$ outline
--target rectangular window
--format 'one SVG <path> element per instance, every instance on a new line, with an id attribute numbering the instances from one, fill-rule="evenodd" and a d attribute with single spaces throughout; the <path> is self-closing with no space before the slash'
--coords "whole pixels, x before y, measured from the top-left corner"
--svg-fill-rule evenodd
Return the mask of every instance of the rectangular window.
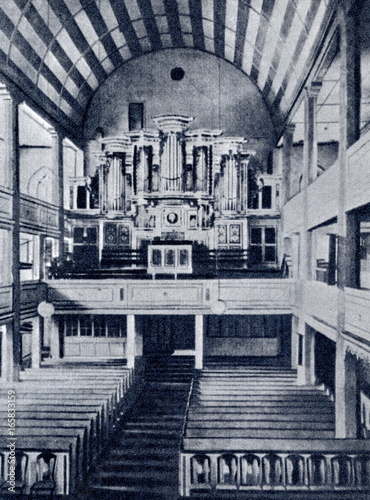
<path id="1" fill-rule="evenodd" d="M 144 103 L 140 103 L 139 102 L 135 103 L 129 103 L 128 113 L 129 127 L 129 131 L 138 130 L 143 128 L 144 126 Z"/>
<path id="2" fill-rule="evenodd" d="M 103 316 L 94 316 L 93 320 L 94 328 L 94 337 L 105 337 L 106 335 L 106 324 L 105 317 Z"/>
<path id="3" fill-rule="evenodd" d="M 69 337 L 74 336 L 78 336 L 78 317 L 72 316 L 68 316 L 70 317 L 65 317 L 64 321 L 65 329 L 65 336 Z"/>
<path id="4" fill-rule="evenodd" d="M 276 229 L 272 227 L 251 227 L 250 232 L 250 246 L 249 253 L 250 251 L 249 259 L 251 264 L 266 263 L 275 263 L 277 258 L 276 251 Z"/>
<path id="5" fill-rule="evenodd" d="M 80 336 L 92 336 L 92 321 L 90 317 L 86 316 L 87 317 L 84 316 L 80 317 Z"/>
<path id="6" fill-rule="evenodd" d="M 186 266 L 186 268 L 189 264 L 189 255 L 187 250 L 186 249 L 183 249 L 179 250 L 179 265 L 182 266 Z"/>
<path id="7" fill-rule="evenodd" d="M 160 249 L 153 249 L 152 252 L 152 265 L 157 267 L 162 265 L 162 253 Z"/>
<path id="8" fill-rule="evenodd" d="M 76 244 L 83 244 L 84 242 L 84 238 L 83 233 L 84 235 L 83 227 L 74 227 L 73 232 L 73 243 Z"/>
<path id="9" fill-rule="evenodd" d="M 86 209 L 87 207 L 87 191 L 85 186 L 78 186 L 77 189 L 77 208 L 80 209 Z"/>
<path id="10" fill-rule="evenodd" d="M 272 186 L 264 186 L 262 189 L 262 209 L 270 209 L 272 205 Z"/>
<path id="11" fill-rule="evenodd" d="M 172 267 L 176 266 L 175 265 L 175 251 L 171 249 L 169 249 L 165 251 L 165 266 Z"/>

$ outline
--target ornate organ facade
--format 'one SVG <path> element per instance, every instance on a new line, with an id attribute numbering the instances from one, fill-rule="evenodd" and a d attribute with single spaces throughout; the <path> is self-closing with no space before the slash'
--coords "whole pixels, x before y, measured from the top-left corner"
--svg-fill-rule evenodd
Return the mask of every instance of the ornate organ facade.
<path id="1" fill-rule="evenodd" d="M 90 261 L 94 265 L 127 266 L 132 267 L 139 252 L 144 251 L 152 244 L 188 244 L 209 252 L 240 252 L 241 262 L 250 245 L 250 237 L 248 227 L 248 215 L 251 205 L 251 171 L 250 164 L 255 152 L 249 149 L 244 137 L 225 137 L 220 130 L 187 130 L 194 118 L 180 115 L 163 115 L 153 119 L 158 129 L 130 131 L 119 137 L 101 138 L 101 150 L 95 153 L 95 174 L 84 179 L 84 186 L 74 184 L 81 192 L 85 190 L 81 200 L 72 188 L 71 195 L 71 240 L 74 262 L 85 254 L 90 232 Z M 257 177 L 253 172 L 254 197 L 259 196 Z M 276 209 L 277 199 L 274 192 L 275 205 L 271 208 Z"/>

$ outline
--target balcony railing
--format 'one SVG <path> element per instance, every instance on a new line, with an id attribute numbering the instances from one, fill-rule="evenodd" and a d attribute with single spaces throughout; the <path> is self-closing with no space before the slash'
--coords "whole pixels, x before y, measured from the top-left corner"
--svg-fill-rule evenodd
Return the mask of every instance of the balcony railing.
<path id="1" fill-rule="evenodd" d="M 236 492 L 261 491 L 312 491 L 370 491 L 370 455 L 367 451 L 366 441 L 342 440 L 327 440 L 319 442 L 285 442 L 284 451 L 274 448 L 274 444 L 267 450 L 263 448 L 267 440 L 265 441 L 258 452 L 254 447 L 243 451 L 235 451 L 229 450 L 222 452 L 186 450 L 181 452 L 180 485 L 181 496 L 187 497 L 199 493 L 212 493 L 218 490 L 227 490 Z"/>

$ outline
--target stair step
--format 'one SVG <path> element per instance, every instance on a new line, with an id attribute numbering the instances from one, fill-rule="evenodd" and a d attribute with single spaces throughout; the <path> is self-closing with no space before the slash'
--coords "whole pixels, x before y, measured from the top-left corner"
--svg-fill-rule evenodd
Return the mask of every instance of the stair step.
<path id="1" fill-rule="evenodd" d="M 165 432 L 169 430 L 176 432 L 177 436 L 182 427 L 178 422 L 173 423 L 165 422 L 127 422 L 126 425 L 126 429 L 136 431 L 147 432 L 145 431 L 152 432 L 156 431 L 159 432 Z"/>
<path id="2" fill-rule="evenodd" d="M 179 435 L 179 430 L 173 431 L 162 429 L 153 429 L 149 428 L 145 429 L 141 428 L 136 428 L 128 427 L 125 431 L 125 435 L 130 435 L 149 436 L 152 438 L 162 439 L 177 438 Z"/>
<path id="3" fill-rule="evenodd" d="M 117 473 L 112 474 L 110 473 L 99 472 L 96 476 L 102 485 L 131 486 L 136 487 L 140 484 L 140 489 L 144 486 L 156 488 L 156 487 L 165 485 L 169 486 L 173 485 L 175 479 L 173 473 L 168 475 L 162 473 L 153 475 L 153 474 L 144 475 L 142 471 L 138 470 L 137 472 Z"/>
<path id="4" fill-rule="evenodd" d="M 162 486 L 156 485 L 155 491 L 150 487 L 142 485 L 126 486 L 128 485 L 116 485 L 112 486 L 104 485 L 96 484 L 91 484 L 90 487 L 91 489 L 107 491 L 115 492 L 115 494 L 119 492 L 124 492 L 133 493 L 135 500 L 138 498 L 143 499 L 141 498 L 149 499 L 153 500 L 157 498 L 163 500 L 163 499 L 170 500 L 178 498 L 177 487 L 171 486 Z M 114 500 L 117 496 L 111 496 L 110 499 Z"/>
<path id="5" fill-rule="evenodd" d="M 169 468 L 164 466 L 160 468 L 156 467 L 154 468 L 144 467 L 140 464 L 136 468 L 123 466 L 120 470 L 108 471 L 101 470 L 94 475 L 103 483 L 109 481 L 114 484 L 121 483 L 124 481 L 128 484 L 132 481 L 139 481 L 144 483 L 148 481 L 153 481 L 158 484 L 171 484 L 171 480 L 173 480 L 175 473 L 173 467 Z"/>
<path id="6" fill-rule="evenodd" d="M 113 458 L 111 457 L 107 460 L 100 466 L 103 470 L 107 470 L 110 468 L 115 471 L 118 468 L 127 468 L 128 470 L 133 467 L 138 467 L 149 468 L 159 470 L 163 469 L 164 467 L 168 468 L 168 464 L 178 464 L 178 456 L 174 457 L 173 454 L 165 456 L 169 457 L 164 462 L 163 457 L 158 456 L 157 455 L 147 456 L 143 455 L 138 457 L 137 455 L 130 457 L 126 456 L 123 463 L 122 458 Z"/>

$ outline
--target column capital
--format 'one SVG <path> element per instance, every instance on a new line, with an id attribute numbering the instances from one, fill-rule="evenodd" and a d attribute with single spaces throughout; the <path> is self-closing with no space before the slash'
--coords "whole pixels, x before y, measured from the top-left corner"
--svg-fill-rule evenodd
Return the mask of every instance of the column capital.
<path id="1" fill-rule="evenodd" d="M 306 87 L 306 95 L 309 99 L 311 97 L 313 98 L 317 98 L 321 90 L 322 86 L 322 82 L 320 82 L 314 81 L 316 82 L 311 82 L 311 84 L 310 85 Z"/>

